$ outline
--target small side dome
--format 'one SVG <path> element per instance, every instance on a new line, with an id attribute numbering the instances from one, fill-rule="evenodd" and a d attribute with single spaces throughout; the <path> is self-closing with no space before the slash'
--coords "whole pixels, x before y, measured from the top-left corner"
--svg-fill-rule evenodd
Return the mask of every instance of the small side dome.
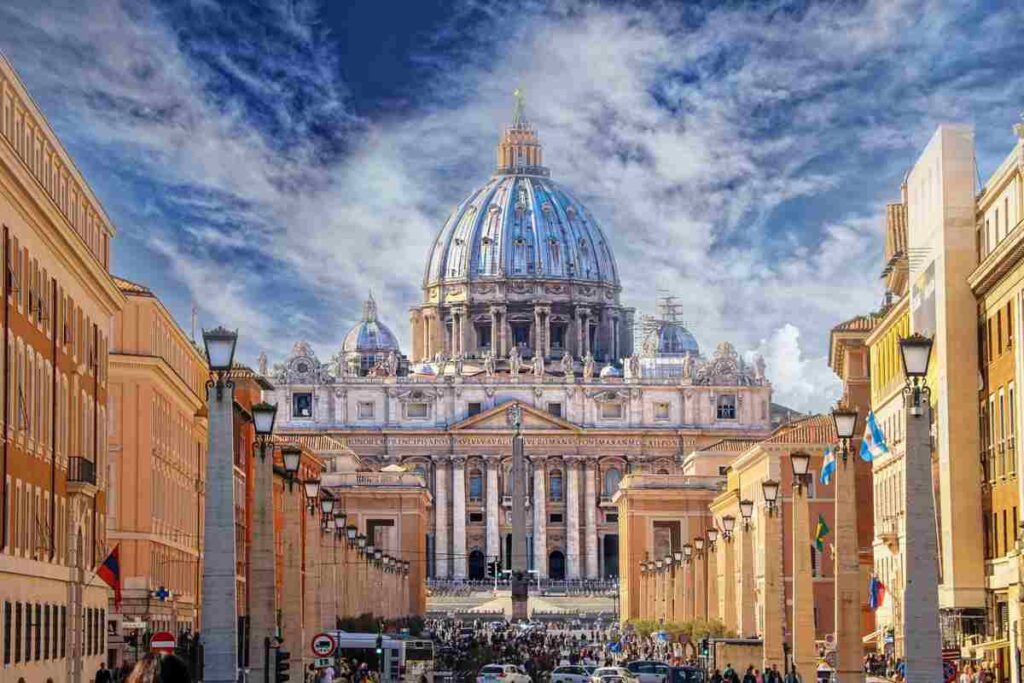
<path id="1" fill-rule="evenodd" d="M 431 376 L 435 376 L 436 372 L 432 365 L 428 363 L 422 363 L 415 366 L 411 369 L 411 373 L 417 375 Z"/>
<path id="2" fill-rule="evenodd" d="M 388 327 L 378 320 L 376 304 L 371 292 L 364 304 L 362 319 L 348 332 L 343 341 L 340 353 L 343 374 L 366 376 L 404 375 L 407 367 L 407 361 L 401 352 L 397 338 Z"/>
<path id="3" fill-rule="evenodd" d="M 692 333 L 681 324 L 671 321 L 667 321 L 660 325 L 657 330 L 651 332 L 645 341 L 644 346 L 645 354 L 653 356 L 681 356 L 685 355 L 700 356 L 699 345 Z"/>
<path id="4" fill-rule="evenodd" d="M 599 374 L 600 378 L 622 378 L 622 372 L 614 366 L 608 365 L 601 370 Z"/>

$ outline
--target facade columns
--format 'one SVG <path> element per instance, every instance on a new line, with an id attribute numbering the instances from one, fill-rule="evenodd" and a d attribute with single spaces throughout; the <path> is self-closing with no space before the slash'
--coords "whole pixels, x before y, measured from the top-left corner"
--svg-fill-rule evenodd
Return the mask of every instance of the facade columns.
<path id="1" fill-rule="evenodd" d="M 817 659 L 813 610 L 814 601 L 811 562 L 808 546 L 810 539 L 809 509 L 805 489 L 801 486 L 796 486 L 793 494 L 792 515 L 793 519 L 792 552 L 793 578 L 792 585 L 793 616 L 791 621 L 793 664 L 800 676 L 806 678 L 815 674 Z"/>
<path id="2" fill-rule="evenodd" d="M 506 331 L 505 308 L 500 306 L 492 306 L 490 309 L 491 321 L 491 342 L 492 354 L 497 358 L 507 356 L 508 352 Z"/>
<path id="3" fill-rule="evenodd" d="M 705 588 L 705 571 L 704 552 L 702 551 L 699 558 L 695 556 L 694 561 L 694 617 L 700 616 L 707 621 L 707 596 Z"/>
<path id="4" fill-rule="evenodd" d="M 724 624 L 730 631 L 739 632 L 739 626 L 737 617 L 735 589 L 737 583 L 735 573 L 735 547 L 734 538 L 727 538 L 723 540 L 724 546 L 724 560 L 722 572 L 722 615 Z"/>
<path id="5" fill-rule="evenodd" d="M 431 349 L 431 326 L 432 316 L 428 313 L 425 310 L 422 317 L 422 331 L 423 335 L 422 348 L 422 360 L 428 361 L 432 358 Z"/>
<path id="6" fill-rule="evenodd" d="M 741 534 L 741 549 L 740 586 L 738 598 L 739 631 L 740 637 L 753 637 L 756 633 L 755 608 L 753 596 L 755 595 L 753 557 L 753 530 L 749 523 L 743 523 L 738 526 Z"/>
<path id="7" fill-rule="evenodd" d="M 453 549 L 452 554 L 453 562 L 452 577 L 456 579 L 466 579 L 467 558 L 466 553 L 466 498 L 465 475 L 465 458 L 455 456 L 452 460 L 453 473 L 452 482 L 452 523 Z"/>
<path id="8" fill-rule="evenodd" d="M 707 577 L 706 582 L 708 619 L 721 619 L 719 610 L 718 595 L 718 572 L 717 568 L 718 558 L 718 540 L 713 550 L 708 542 L 707 559 Z"/>
<path id="9" fill-rule="evenodd" d="M 781 513 L 769 514 L 766 506 L 762 511 L 760 522 L 763 526 L 764 556 L 763 626 L 762 632 L 763 648 L 763 657 L 762 668 L 766 669 L 771 665 L 777 666 L 780 671 L 785 669 L 785 653 L 783 649 L 785 630 L 785 595 L 783 579 L 783 558 Z M 861 647 L 856 652 L 862 652 Z"/>
<path id="10" fill-rule="evenodd" d="M 837 677 L 844 683 L 864 683 L 863 663 L 857 645 L 861 640 L 861 599 L 860 595 L 861 585 L 857 524 L 856 466 L 851 462 L 844 462 L 836 468 L 835 501 L 835 541 L 835 606 L 837 657 Z"/>
<path id="11" fill-rule="evenodd" d="M 588 458 L 585 462 L 584 477 L 584 496 L 585 534 L 586 578 L 591 579 L 598 578 L 597 517 L 597 501 L 596 480 L 597 460 Z"/>
<path id="12" fill-rule="evenodd" d="M 567 570 L 566 575 L 568 579 L 580 579 L 581 555 L 580 551 L 579 498 L 579 464 L 577 460 L 569 457 L 566 461 L 566 476 L 567 480 L 566 493 L 566 542 Z"/>
<path id="13" fill-rule="evenodd" d="M 498 483 L 498 475 L 499 459 L 495 456 L 485 457 L 486 479 L 486 495 L 485 499 L 486 519 L 486 558 L 488 562 L 501 559 L 501 550 L 499 516 L 501 505 Z"/>
<path id="14" fill-rule="evenodd" d="M 534 466 L 534 528 L 533 532 L 535 565 L 539 578 L 548 578 L 546 535 L 547 518 L 546 511 L 546 461 L 542 458 L 537 458 L 533 460 Z"/>
<path id="15" fill-rule="evenodd" d="M 448 499 L 448 467 L 447 458 L 437 458 L 435 462 L 435 493 L 434 497 L 435 511 L 435 576 L 439 579 L 445 579 L 450 577 L 450 551 L 448 533 L 449 526 Z"/>
<path id="16" fill-rule="evenodd" d="M 695 589 L 694 572 L 696 557 L 688 561 L 684 558 L 683 569 L 683 591 L 680 597 L 683 602 L 683 617 L 684 621 L 691 621 L 695 616 Z"/>

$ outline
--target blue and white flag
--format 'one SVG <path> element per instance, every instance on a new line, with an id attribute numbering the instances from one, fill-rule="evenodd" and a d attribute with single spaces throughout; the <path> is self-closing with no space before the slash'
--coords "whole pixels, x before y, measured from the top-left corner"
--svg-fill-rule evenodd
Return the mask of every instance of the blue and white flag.
<path id="1" fill-rule="evenodd" d="M 824 459 L 820 477 L 821 484 L 827 486 L 830 482 L 834 474 L 836 467 L 836 460 L 834 450 L 832 446 L 827 446 L 824 452 Z"/>
<path id="2" fill-rule="evenodd" d="M 869 411 L 866 421 L 865 433 L 861 443 L 860 454 L 861 459 L 868 462 L 889 452 L 883 432 L 874 415 L 873 411 Z"/>

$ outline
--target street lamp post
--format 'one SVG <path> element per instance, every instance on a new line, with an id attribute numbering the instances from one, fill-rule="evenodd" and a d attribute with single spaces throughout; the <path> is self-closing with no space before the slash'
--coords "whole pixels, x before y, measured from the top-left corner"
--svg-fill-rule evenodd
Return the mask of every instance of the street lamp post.
<path id="1" fill-rule="evenodd" d="M 210 378 L 207 384 L 208 416 L 208 445 L 204 521 L 202 614 L 201 638 L 204 656 L 204 680 L 210 683 L 234 683 L 237 679 L 237 606 L 234 483 L 234 422 L 233 418 L 234 384 L 230 378 L 238 333 L 219 327 L 212 330 L 203 330 L 203 337 Z"/>
<path id="2" fill-rule="evenodd" d="M 899 340 L 906 382 L 904 390 L 905 426 L 904 487 L 905 533 L 905 574 L 903 608 L 904 649 L 907 681 L 911 683 L 942 680 L 941 639 L 938 600 L 937 546 L 932 485 L 930 428 L 931 424 L 930 392 L 926 380 L 932 347 L 932 339 L 915 334 Z"/>
<path id="3" fill-rule="evenodd" d="M 836 669 L 837 677 L 844 682 L 863 683 L 864 675 L 861 657 L 862 651 L 860 627 L 861 611 L 861 582 L 859 562 L 859 543 L 857 527 L 857 466 L 849 467 L 850 444 L 855 434 L 858 412 L 840 403 L 832 412 L 833 421 L 839 443 L 842 466 L 834 473 L 835 484 L 834 531 L 834 605 L 837 654 Z"/>
<path id="4" fill-rule="evenodd" d="M 755 618 L 755 604 L 752 598 L 755 594 L 753 555 L 754 541 L 751 526 L 754 504 L 752 500 L 746 499 L 741 499 L 738 504 L 742 520 L 741 551 L 740 594 L 738 618 L 740 635 L 744 637 L 753 637 L 757 630 Z"/>
<path id="5" fill-rule="evenodd" d="M 781 507 L 779 503 L 780 483 L 774 479 L 765 479 L 761 483 L 764 512 L 761 522 L 763 526 L 764 562 L 763 629 L 762 627 L 763 657 L 762 665 L 765 670 L 772 666 L 785 669 L 787 663 L 785 653 L 785 614 L 786 608 L 783 578 L 783 552 Z"/>
<path id="6" fill-rule="evenodd" d="M 721 518 L 722 537 L 725 542 L 723 574 L 725 579 L 723 586 L 723 611 L 722 615 L 724 623 L 729 630 L 738 632 L 738 626 L 735 591 L 736 586 L 735 567 L 735 548 L 733 542 L 733 538 L 736 520 L 733 515 L 726 515 Z"/>
<path id="7" fill-rule="evenodd" d="M 705 550 L 705 539 L 703 535 L 694 536 L 693 542 L 693 546 L 696 556 L 694 587 L 695 594 L 698 587 L 700 587 L 702 591 L 701 607 L 703 611 L 701 616 L 706 621 L 708 618 L 708 570 L 707 557 Z M 695 605 L 695 618 L 697 611 Z M 698 571 L 700 576 L 695 576 Z"/>
<path id="8" fill-rule="evenodd" d="M 250 575 L 252 581 L 250 610 L 251 622 L 248 647 L 251 654 L 259 651 L 260 646 L 277 635 L 276 622 L 276 567 L 274 547 L 273 507 L 272 500 L 273 457 L 267 458 L 277 414 L 277 405 L 261 402 L 250 407 L 254 429 L 257 460 L 253 463 L 254 488 L 253 529 Z M 270 682 L 269 648 L 263 647 L 263 657 L 251 656 L 250 680 Z"/>

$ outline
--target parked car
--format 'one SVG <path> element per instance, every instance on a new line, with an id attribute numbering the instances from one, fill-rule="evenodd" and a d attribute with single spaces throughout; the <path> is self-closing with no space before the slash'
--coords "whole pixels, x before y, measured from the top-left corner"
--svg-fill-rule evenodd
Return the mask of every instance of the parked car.
<path id="1" fill-rule="evenodd" d="M 704 679 L 704 673 L 702 669 L 690 666 L 678 666 L 670 668 L 670 683 L 703 683 Z"/>
<path id="2" fill-rule="evenodd" d="M 552 671 L 550 677 L 551 683 L 588 683 L 590 678 L 585 668 L 581 666 L 559 666 Z"/>
<path id="3" fill-rule="evenodd" d="M 595 670 L 590 679 L 591 683 L 638 683 L 636 676 L 626 668 L 622 667 L 600 667 Z"/>
<path id="4" fill-rule="evenodd" d="M 476 679 L 476 683 L 522 683 L 532 683 L 531 679 L 521 667 L 510 664 L 490 664 L 483 667 L 480 671 Z"/>
<path id="5" fill-rule="evenodd" d="M 669 666 L 664 662 L 649 660 L 639 660 L 627 663 L 626 668 L 635 675 L 639 683 L 668 683 L 670 672 Z"/>

